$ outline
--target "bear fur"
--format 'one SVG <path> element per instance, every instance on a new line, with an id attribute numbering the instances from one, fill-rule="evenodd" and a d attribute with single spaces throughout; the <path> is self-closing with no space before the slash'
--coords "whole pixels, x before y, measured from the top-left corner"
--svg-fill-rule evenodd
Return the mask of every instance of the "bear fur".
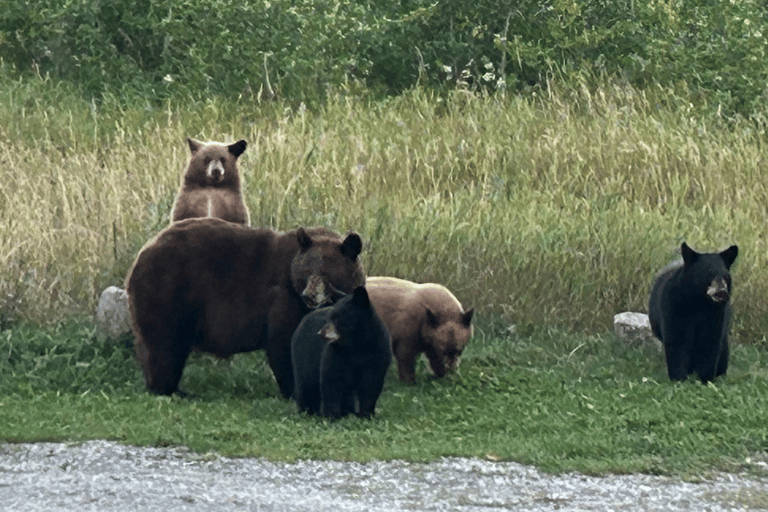
<path id="1" fill-rule="evenodd" d="M 447 370 L 455 370 L 458 366 L 460 357 L 473 333 L 471 322 L 474 310 L 464 311 L 462 305 L 446 287 L 435 283 L 418 284 L 406 280 L 390 277 L 369 277 L 366 281 L 366 287 L 371 300 L 390 332 L 393 352 L 398 364 L 399 380 L 411 384 L 415 384 L 415 365 L 417 357 L 420 353 L 425 353 L 430 368 L 436 377 L 443 377 Z"/>
<path id="2" fill-rule="evenodd" d="M 188 138 L 191 157 L 183 177 L 183 182 L 174 203 L 171 217 L 173 222 L 190 218 L 213 217 L 241 224 L 249 224 L 249 214 L 242 197 L 237 161 L 247 147 L 246 141 L 242 140 L 228 145 L 216 142 L 204 143 Z"/>
<path id="3" fill-rule="evenodd" d="M 728 333 L 731 314 L 731 278 L 729 271 L 738 254 L 738 247 L 734 245 L 719 253 L 697 253 L 684 242 L 681 247 L 682 262 L 676 262 L 665 269 L 658 275 L 651 291 L 649 303 L 649 319 L 653 333 L 664 345 L 668 375 L 671 380 L 685 380 L 689 374 L 695 372 L 703 384 L 726 373 L 729 359 Z"/>
<path id="4" fill-rule="evenodd" d="M 193 349 L 224 357 L 237 353 L 265 349 L 271 369 L 284 397 L 291 398 L 293 387 L 293 376 L 290 355 L 291 335 L 303 317 L 313 308 L 333 303 L 365 282 L 364 271 L 358 257 L 362 248 L 361 238 L 354 232 L 345 237 L 325 228 L 303 228 L 282 232 L 230 223 L 219 219 L 185 219 L 172 224 L 144 246 L 138 255 L 126 279 L 136 356 L 142 368 L 147 388 L 155 393 L 167 395 L 176 391 L 189 353 Z"/>
<path id="5" fill-rule="evenodd" d="M 353 413 L 361 417 L 370 418 L 374 413 L 392 357 L 389 334 L 385 325 L 372 306 L 365 287 L 355 288 L 353 293 L 338 301 L 334 306 L 321 308 L 310 313 L 301 321 L 291 340 L 291 352 L 294 371 L 294 397 L 300 412 L 307 412 L 334 419 Z"/>

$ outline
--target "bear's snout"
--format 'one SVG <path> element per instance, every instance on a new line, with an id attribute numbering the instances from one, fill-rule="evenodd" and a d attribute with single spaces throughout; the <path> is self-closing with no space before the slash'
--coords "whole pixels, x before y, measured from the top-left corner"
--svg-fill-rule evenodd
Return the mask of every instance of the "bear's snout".
<path id="1" fill-rule="evenodd" d="M 710 285 L 707 290 L 707 294 L 714 302 L 718 303 L 722 303 L 728 301 L 729 297 L 729 289 L 727 281 L 722 277 L 718 277 L 712 281 Z"/>
<path id="2" fill-rule="evenodd" d="M 325 284 L 323 280 L 320 276 L 315 274 L 309 277 L 307 284 L 301 294 L 301 297 L 305 304 L 310 309 L 316 309 L 322 306 L 328 305 L 333 302 L 331 296 L 327 293 Z"/>
<path id="3" fill-rule="evenodd" d="M 212 160 L 209 164 L 206 171 L 206 175 L 215 182 L 219 182 L 223 179 L 225 172 L 222 162 L 218 160 Z"/>

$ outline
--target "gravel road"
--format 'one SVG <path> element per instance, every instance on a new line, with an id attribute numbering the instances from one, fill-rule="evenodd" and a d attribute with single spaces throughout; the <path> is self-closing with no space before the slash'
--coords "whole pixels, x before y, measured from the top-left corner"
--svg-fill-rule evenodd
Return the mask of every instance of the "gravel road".
<path id="1" fill-rule="evenodd" d="M 235 459 L 193 453 L 184 449 L 139 448 L 106 441 L 96 441 L 79 444 L 44 443 L 32 444 L 0 444 L 0 511 L 129 511 L 206 511 L 253 510 L 286 511 L 429 511 L 486 512 L 494 510 L 531 511 L 732 511 L 768 509 L 768 477 L 751 477 L 720 473 L 701 483 L 684 482 L 679 479 L 644 475 L 620 475 L 592 477 L 574 473 L 553 476 L 516 463 L 451 458 L 428 464 L 399 462 L 348 463 L 328 461 L 304 461 L 296 463 L 275 463 L 260 459 Z"/>

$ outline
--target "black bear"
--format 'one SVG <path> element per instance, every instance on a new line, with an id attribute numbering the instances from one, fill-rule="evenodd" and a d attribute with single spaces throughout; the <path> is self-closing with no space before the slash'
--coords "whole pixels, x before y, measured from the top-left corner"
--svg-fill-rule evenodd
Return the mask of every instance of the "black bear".
<path id="1" fill-rule="evenodd" d="M 294 383 L 290 350 L 291 336 L 303 317 L 312 309 L 335 302 L 365 283 L 365 275 L 359 257 L 363 242 L 355 232 L 344 237 L 326 228 L 299 228 L 285 233 L 263 228 L 253 228 L 213 218 L 196 218 L 176 222 L 148 242 L 138 255 L 126 279 L 136 355 L 143 369 L 146 387 L 157 394 L 171 394 L 177 391 L 184 367 L 191 350 L 203 351 L 224 357 L 237 353 L 265 349 L 270 366 L 284 397 L 291 398 Z"/>
<path id="2" fill-rule="evenodd" d="M 172 222 L 190 218 L 213 217 L 241 224 L 249 224 L 249 214 L 242 197 L 237 161 L 248 145 L 244 139 L 231 144 L 212 142 L 205 143 L 188 138 L 188 143 L 191 153 L 191 157 L 183 177 L 183 182 L 175 200 L 172 210 Z"/>
<path id="3" fill-rule="evenodd" d="M 689 374 L 695 372 L 704 384 L 717 377 L 726 373 L 729 359 L 728 334 L 731 311 L 730 299 L 731 289 L 731 277 L 728 271 L 738 255 L 738 247 L 734 245 L 719 253 L 697 253 L 684 242 L 681 247 L 682 263 L 677 262 L 662 271 L 658 276 L 651 291 L 649 305 L 649 318 L 653 334 L 663 342 L 669 378 L 673 380 L 685 380 Z"/>
<path id="4" fill-rule="evenodd" d="M 334 419 L 353 413 L 361 417 L 369 418 L 374 414 L 376 403 L 382 390 L 386 374 L 392 358 L 389 332 L 372 305 L 365 287 L 361 286 L 332 306 L 321 308 L 305 316 L 292 336 L 291 353 L 294 370 L 294 397 L 300 412 L 307 412 Z"/>

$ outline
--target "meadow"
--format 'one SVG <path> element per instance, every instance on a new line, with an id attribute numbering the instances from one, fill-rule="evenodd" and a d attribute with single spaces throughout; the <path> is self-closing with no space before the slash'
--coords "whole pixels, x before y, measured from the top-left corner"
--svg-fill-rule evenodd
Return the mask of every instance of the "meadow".
<path id="1" fill-rule="evenodd" d="M 124 106 L 85 101 L 59 81 L 3 75 L 0 91 L 0 158 L 5 185 L 0 191 L 0 405 L 3 412 L 0 439 L 7 441 L 114 439 L 134 444 L 186 445 L 196 450 L 288 460 L 302 458 L 430 460 L 443 455 L 475 456 L 531 463 L 552 471 L 569 470 L 701 474 L 709 469 L 756 470 L 768 447 L 766 339 L 766 188 L 763 167 L 764 124 L 749 119 L 700 114 L 689 102 L 662 88 L 642 90 L 608 81 L 602 87 L 558 89 L 557 83 L 529 95 L 487 95 L 461 90 L 439 95 L 418 88 L 382 101 L 342 91 L 318 108 L 298 103 L 212 100 L 186 104 Z M 188 154 L 186 136 L 207 140 L 248 140 L 249 146 L 239 163 L 252 225 L 282 229 L 313 225 L 358 231 L 366 242 L 362 258 L 368 274 L 445 283 L 467 307 L 475 307 L 477 332 L 457 374 L 442 380 L 427 380 L 421 367 L 417 387 L 403 386 L 390 373 L 375 421 L 348 418 L 335 424 L 299 416 L 291 403 L 280 400 L 261 353 L 240 355 L 226 362 L 195 356 L 181 384 L 199 395 L 192 401 L 146 395 L 129 347 L 103 343 L 94 335 L 91 316 L 100 292 L 108 285 L 120 286 L 140 246 L 165 226 Z M 653 274 L 673 258 L 682 241 L 703 252 L 738 244 L 740 254 L 732 272 L 734 285 L 733 357 L 728 376 L 710 385 L 668 382 L 662 356 L 650 347 L 628 350 L 609 332 L 614 313 L 645 310 Z"/>
<path id="2" fill-rule="evenodd" d="M 39 322 L 92 313 L 100 291 L 110 284 L 120 286 L 140 246 L 164 227 L 188 157 L 187 135 L 204 140 L 248 140 L 249 147 L 239 161 L 252 225 L 283 230 L 312 225 L 359 232 L 365 241 L 363 261 L 368 274 L 445 283 L 467 307 L 475 307 L 481 316 L 498 316 L 524 331 L 545 324 L 584 333 L 608 330 L 615 312 L 644 311 L 653 275 L 675 257 L 683 240 L 699 251 L 716 251 L 737 243 L 740 255 L 734 268 L 734 340 L 764 345 L 768 314 L 765 240 L 767 201 L 763 165 L 764 131 L 757 122 L 697 116 L 691 105 L 674 96 L 641 92 L 626 86 L 560 91 L 553 85 L 546 94 L 510 97 L 477 95 L 460 91 L 441 97 L 420 90 L 377 102 L 342 94 L 315 112 L 302 105 L 211 102 L 164 108 L 108 108 L 79 100 L 60 84 L 18 78 L 0 87 L 1 157 L 7 185 L 0 192 L 0 266 L 5 269 L 0 280 L 0 324 L 22 319 Z"/>

